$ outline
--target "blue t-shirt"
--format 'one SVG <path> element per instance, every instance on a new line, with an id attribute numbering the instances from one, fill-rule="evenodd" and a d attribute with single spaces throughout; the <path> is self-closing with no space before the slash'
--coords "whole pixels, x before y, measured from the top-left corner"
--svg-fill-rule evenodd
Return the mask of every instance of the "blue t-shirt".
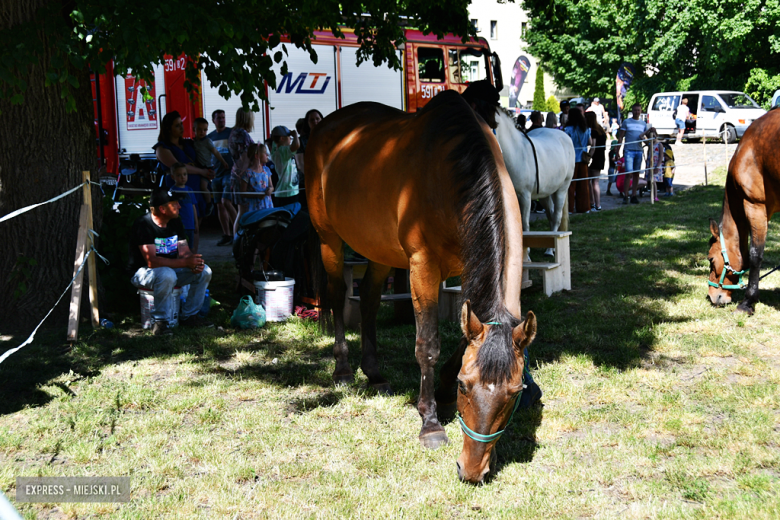
<path id="1" fill-rule="evenodd" d="M 196 205 L 196 203 L 193 191 L 190 187 L 186 186 L 180 188 L 174 185 L 171 189 L 171 191 L 176 191 L 186 193 L 186 198 L 180 201 L 180 207 L 179 216 L 185 230 L 195 230 L 195 214 L 193 205 Z"/>
<path id="2" fill-rule="evenodd" d="M 633 119 L 633 117 L 624 120 L 619 128 L 625 132 L 625 140 L 624 151 L 641 151 L 643 150 L 641 142 L 635 142 L 640 140 L 639 136 L 652 126 L 639 119 Z"/>
<path id="3" fill-rule="evenodd" d="M 575 162 L 581 162 L 582 153 L 587 150 L 591 134 L 590 128 L 586 128 L 584 132 L 575 126 L 564 126 L 564 131 L 571 139 L 574 145 L 575 153 Z"/>
<path id="4" fill-rule="evenodd" d="M 228 141 L 232 128 L 227 127 L 220 132 L 215 130 L 208 134 L 208 138 L 212 141 L 217 150 L 228 164 L 229 167 L 226 171 L 220 162 L 216 162 L 215 176 L 220 177 L 229 174 L 234 162 L 229 150 Z"/>

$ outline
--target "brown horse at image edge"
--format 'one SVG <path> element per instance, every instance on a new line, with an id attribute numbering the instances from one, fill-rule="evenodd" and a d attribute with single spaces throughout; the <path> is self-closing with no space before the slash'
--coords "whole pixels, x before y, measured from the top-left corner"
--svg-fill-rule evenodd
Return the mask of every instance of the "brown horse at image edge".
<path id="1" fill-rule="evenodd" d="M 710 261 L 709 288 L 708 297 L 713 305 L 723 305 L 731 303 L 733 289 L 743 288 L 742 276 L 749 271 L 745 297 L 736 309 L 752 315 L 759 298 L 759 280 L 769 221 L 773 214 L 780 211 L 780 154 L 777 149 L 780 144 L 780 109 L 773 109 L 767 114 L 753 122 L 743 136 L 730 162 L 726 182 L 721 222 L 710 221 L 711 238 L 708 257 Z"/>
<path id="2" fill-rule="evenodd" d="M 376 348 L 376 319 L 383 283 L 392 267 L 410 269 L 410 282 L 417 329 L 415 356 L 422 372 L 418 408 L 422 421 L 419 442 L 431 449 L 449 442 L 437 415 L 437 405 L 454 408 L 456 403 L 465 425 L 479 434 L 494 434 L 508 422 L 523 387 L 524 349 L 535 335 L 536 321 L 532 312 L 521 322 L 520 299 L 523 254 L 521 221 L 518 203 L 495 137 L 459 94 L 445 90 L 414 115 L 376 103 L 356 103 L 327 116 L 313 131 L 306 152 L 306 192 L 312 223 L 320 239 L 321 257 L 318 290 L 324 323 L 333 315 L 335 369 L 332 377 L 338 383 L 351 383 L 355 378 L 348 362 L 343 315 L 346 288 L 343 276 L 344 242 L 370 261 L 360 289 L 362 369 L 372 387 L 389 393 L 390 386 L 380 373 Z M 464 298 L 461 322 L 466 339 L 442 369 L 440 391 L 434 396 L 434 369 L 441 353 L 438 326 L 438 297 L 442 280 L 461 274 Z M 481 483 L 494 466 L 495 442 L 475 442 L 464 434 L 464 446 L 457 465 L 460 479 Z"/>

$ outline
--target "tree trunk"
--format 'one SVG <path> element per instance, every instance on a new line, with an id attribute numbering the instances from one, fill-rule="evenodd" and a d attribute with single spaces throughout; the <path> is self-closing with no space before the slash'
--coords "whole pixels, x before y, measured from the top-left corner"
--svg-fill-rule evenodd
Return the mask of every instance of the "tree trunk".
<path id="1" fill-rule="evenodd" d="M 81 86 L 75 90 L 76 112 L 66 112 L 59 84 L 45 87 L 44 64 L 49 62 L 51 41 L 42 32 L 44 51 L 38 64 L 21 73 L 28 86 L 23 104 L 13 106 L 6 100 L 0 100 L 3 128 L 0 134 L 0 215 L 5 215 L 17 209 L 55 197 L 80 183 L 82 170 L 95 170 L 97 165 L 91 91 L 88 71 L 74 71 Z M 34 209 L 22 215 L 0 224 L 0 330 L 30 331 L 45 315 L 71 280 L 82 194 L 80 190 L 62 199 Z M 0 30 L 10 30 L 33 17 L 35 11 L 47 0 L 6 0 L 0 4 Z M 49 319 L 48 325 L 65 326 L 69 299 L 67 295 Z"/>

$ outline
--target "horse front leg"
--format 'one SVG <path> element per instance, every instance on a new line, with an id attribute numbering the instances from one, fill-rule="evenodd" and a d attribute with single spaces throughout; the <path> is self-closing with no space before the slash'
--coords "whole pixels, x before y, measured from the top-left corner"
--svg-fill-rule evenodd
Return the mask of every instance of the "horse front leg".
<path id="1" fill-rule="evenodd" d="M 468 343 L 464 336 L 460 342 L 458 347 L 449 359 L 443 366 L 440 375 L 440 383 L 439 388 L 436 392 L 435 397 L 437 405 L 437 410 L 440 420 L 451 418 L 457 409 L 457 377 L 461 369 L 463 356 Z"/>
<path id="2" fill-rule="evenodd" d="M 522 191 L 517 193 L 517 196 L 520 208 L 523 231 L 529 231 L 530 227 L 530 219 L 531 197 L 531 193 Z M 530 248 L 525 248 L 524 262 L 530 262 Z"/>
<path id="3" fill-rule="evenodd" d="M 334 235 L 322 240 L 321 249 L 322 258 L 328 278 L 328 298 L 333 312 L 335 341 L 333 351 L 336 364 L 332 377 L 336 385 L 353 383 L 354 379 L 354 374 L 348 362 L 348 346 L 345 338 L 344 305 L 346 293 L 346 284 L 343 277 L 343 266 L 344 262 L 343 249 L 343 242 L 338 236 Z"/>
<path id="4" fill-rule="evenodd" d="M 417 332 L 415 348 L 415 355 L 421 371 L 420 395 L 418 401 L 418 412 L 422 419 L 422 426 L 419 436 L 420 443 L 426 448 L 435 449 L 449 442 L 445 430 L 438 420 L 434 389 L 434 370 L 440 354 L 440 340 L 438 332 L 438 298 L 441 275 L 436 260 L 416 255 L 410 259 L 410 281 Z"/>
<path id="5" fill-rule="evenodd" d="M 749 265 L 750 269 L 749 274 L 748 284 L 745 295 L 745 299 L 738 305 L 737 310 L 745 312 L 751 316 L 755 311 L 755 305 L 759 300 L 759 288 L 760 270 L 762 262 L 768 228 L 768 221 L 766 217 L 766 207 L 762 204 L 753 205 L 745 202 L 745 212 L 750 225 Z"/>
<path id="6" fill-rule="evenodd" d="M 381 393 L 392 394 L 391 386 L 380 373 L 377 357 L 376 324 L 376 319 L 381 300 L 382 289 L 391 267 L 369 261 L 368 267 L 360 286 L 361 333 L 362 353 L 361 369 L 369 380 L 369 385 Z"/>

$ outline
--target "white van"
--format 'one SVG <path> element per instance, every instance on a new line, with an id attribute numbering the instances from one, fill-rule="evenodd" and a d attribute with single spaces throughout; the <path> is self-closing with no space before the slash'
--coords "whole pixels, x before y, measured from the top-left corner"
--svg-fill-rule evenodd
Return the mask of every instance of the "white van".
<path id="1" fill-rule="evenodd" d="M 648 122 L 652 124 L 660 135 L 676 135 L 677 130 L 673 114 L 683 98 L 687 98 L 691 116 L 687 121 L 684 136 L 688 138 L 719 137 L 729 143 L 735 142 L 737 138 L 742 136 L 750 124 L 756 119 L 767 113 L 743 92 L 731 91 L 711 91 L 668 92 L 653 94 L 648 109 Z"/>

